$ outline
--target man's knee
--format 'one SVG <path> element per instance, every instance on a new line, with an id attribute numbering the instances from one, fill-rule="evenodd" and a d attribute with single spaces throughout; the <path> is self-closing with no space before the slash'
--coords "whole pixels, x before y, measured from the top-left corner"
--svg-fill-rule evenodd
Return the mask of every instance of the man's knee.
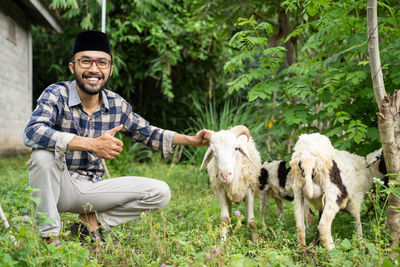
<path id="1" fill-rule="evenodd" d="M 30 160 L 29 178 L 30 186 L 34 188 L 44 189 L 49 188 L 56 184 L 58 187 L 60 179 L 62 172 L 62 167 L 60 167 L 60 164 L 57 164 L 54 153 L 50 151 L 41 149 L 39 150 L 33 150 Z"/>
<path id="2" fill-rule="evenodd" d="M 55 156 L 54 152 L 43 149 L 36 149 L 32 151 L 32 152 L 30 160 L 30 166 L 36 168 L 44 169 L 48 169 L 54 166 L 55 162 Z"/>
<path id="3" fill-rule="evenodd" d="M 169 187 L 167 183 L 160 181 L 160 183 L 158 187 L 157 186 L 158 194 L 158 195 L 160 199 L 160 208 L 164 208 L 169 202 L 171 198 L 171 192 Z"/>

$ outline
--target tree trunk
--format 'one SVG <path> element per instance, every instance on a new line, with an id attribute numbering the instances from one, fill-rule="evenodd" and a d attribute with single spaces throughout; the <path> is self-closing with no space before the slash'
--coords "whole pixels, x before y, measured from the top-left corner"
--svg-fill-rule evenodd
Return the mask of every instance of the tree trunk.
<path id="1" fill-rule="evenodd" d="M 399 91 L 395 91 L 393 96 L 385 96 L 381 104 L 380 111 L 378 115 L 378 119 L 380 135 L 384 156 L 386 166 L 389 173 L 398 174 L 400 173 L 400 119 L 399 115 L 400 99 Z M 392 242 L 391 247 L 394 248 L 398 247 L 400 235 L 400 211 L 390 207 L 400 207 L 400 200 L 396 195 L 392 194 L 389 197 L 387 215 L 387 227 L 392 238 Z M 390 177 L 390 179 L 395 179 L 400 182 L 400 176 Z M 394 252 L 392 256 L 395 256 Z"/>
<path id="2" fill-rule="evenodd" d="M 277 1 L 278 23 L 278 31 L 276 35 L 271 42 L 271 46 L 277 46 L 281 38 L 285 38 L 291 33 L 292 29 L 289 19 L 288 15 L 286 13 L 285 9 L 281 7 L 281 0 Z M 296 37 L 293 37 L 284 44 L 287 51 L 286 54 L 286 61 L 288 66 L 291 66 L 295 61 L 295 51 L 297 48 L 297 41 Z M 291 78 L 293 75 L 292 73 Z"/>
<path id="3" fill-rule="evenodd" d="M 371 72 L 372 81 L 375 95 L 378 106 L 379 107 L 386 93 L 384 85 L 383 76 L 381 66 L 380 56 L 379 51 L 378 26 L 377 17 L 377 0 L 367 0 L 367 17 L 368 39 L 368 48 L 369 60 Z"/>
<path id="4" fill-rule="evenodd" d="M 377 0 L 367 0 L 367 7 L 368 44 L 369 60 L 374 91 L 379 110 L 378 117 L 378 123 L 386 167 L 389 173 L 396 174 L 400 174 L 400 119 L 399 115 L 400 109 L 400 98 L 399 91 L 395 91 L 393 96 L 388 96 L 385 91 L 381 66 L 379 51 L 378 29 L 377 18 Z M 398 247 L 400 235 L 400 211 L 390 207 L 400 207 L 400 199 L 393 194 L 389 196 L 387 215 L 387 227 L 392 238 L 392 242 L 391 247 L 394 248 Z M 400 175 L 389 178 L 400 181 Z M 394 257 L 397 253 L 391 253 Z"/>

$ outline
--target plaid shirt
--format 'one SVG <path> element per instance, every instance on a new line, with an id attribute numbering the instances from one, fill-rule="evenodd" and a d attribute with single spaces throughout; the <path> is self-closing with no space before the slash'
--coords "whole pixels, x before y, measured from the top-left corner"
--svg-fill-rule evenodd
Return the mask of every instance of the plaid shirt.
<path id="1" fill-rule="evenodd" d="M 123 133 L 135 142 L 141 142 L 157 150 L 163 151 L 165 158 L 173 152 L 173 148 L 172 143 L 174 132 L 158 128 L 150 125 L 149 122 L 133 112 L 131 106 L 127 101 L 117 94 L 106 89 L 102 90 L 102 105 L 98 107 L 91 117 L 84 111 L 76 87 L 76 81 L 61 82 L 50 85 L 42 94 L 37 101 L 37 107 L 33 112 L 31 118 L 24 131 L 24 144 L 33 148 L 54 150 L 58 159 L 65 154 L 65 161 L 68 169 L 72 177 L 82 176 L 86 177 L 94 182 L 101 180 L 105 170 L 101 164 L 101 159 L 95 154 L 88 151 L 67 151 L 67 145 L 76 135 L 95 138 L 100 136 L 106 131 L 123 124 L 124 128 Z"/>

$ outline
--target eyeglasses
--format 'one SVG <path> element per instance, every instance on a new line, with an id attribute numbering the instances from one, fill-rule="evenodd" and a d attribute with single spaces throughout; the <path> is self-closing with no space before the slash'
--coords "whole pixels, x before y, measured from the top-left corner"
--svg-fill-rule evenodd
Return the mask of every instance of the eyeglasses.
<path id="1" fill-rule="evenodd" d="M 105 69 L 107 68 L 111 65 L 112 61 L 105 58 L 94 59 L 88 58 L 80 58 L 72 61 L 74 64 L 76 61 L 78 62 L 80 67 L 84 69 L 90 69 L 92 65 L 94 61 L 99 69 Z"/>

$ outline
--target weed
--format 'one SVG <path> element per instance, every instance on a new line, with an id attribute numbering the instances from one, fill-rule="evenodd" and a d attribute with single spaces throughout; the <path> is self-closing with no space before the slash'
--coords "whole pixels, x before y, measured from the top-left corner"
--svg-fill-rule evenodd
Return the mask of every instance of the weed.
<path id="1" fill-rule="evenodd" d="M 196 166 L 179 164 L 172 167 L 160 161 L 150 161 L 143 163 L 128 163 L 122 167 L 111 164 L 110 171 L 112 176 L 133 175 L 152 177 L 166 181 L 170 186 L 172 193 L 172 200 L 163 211 L 152 213 L 143 213 L 140 219 L 113 228 L 106 236 L 109 246 L 106 250 L 88 242 L 81 242 L 70 235 L 69 225 L 77 220 L 77 214 L 62 213 L 62 229 L 60 245 L 53 244 L 47 245 L 39 238 L 33 206 L 32 191 L 28 185 L 27 157 L 7 158 L 1 157 L 0 165 L 1 204 L 11 225 L 10 229 L 0 228 L 0 266 L 163 266 L 240 266 L 375 266 L 379 265 L 392 266 L 396 264 L 388 257 L 386 249 L 389 243 L 384 228 L 385 216 L 385 201 L 377 203 L 371 195 L 366 204 L 375 203 L 376 209 L 368 221 L 369 211 L 363 211 L 364 240 L 359 240 L 354 231 L 352 218 L 344 213 L 338 214 L 333 223 L 333 232 L 336 248 L 328 253 L 320 246 L 316 246 L 308 253 L 299 252 L 296 240 L 296 230 L 292 203 L 285 203 L 285 222 L 267 213 L 264 228 L 259 217 L 257 232 L 259 238 L 254 244 L 251 240 L 251 232 L 245 225 L 245 205 L 234 205 L 229 235 L 225 242 L 221 242 L 219 238 L 220 229 L 219 206 L 206 181 Z M 311 241 L 317 231 L 314 224 L 308 231 L 307 240 Z M 14 246 L 10 237 L 10 230 L 17 239 L 17 246 Z M 274 202 L 268 199 L 270 207 L 275 208 Z M 260 208 L 257 202 L 255 209 Z"/>

